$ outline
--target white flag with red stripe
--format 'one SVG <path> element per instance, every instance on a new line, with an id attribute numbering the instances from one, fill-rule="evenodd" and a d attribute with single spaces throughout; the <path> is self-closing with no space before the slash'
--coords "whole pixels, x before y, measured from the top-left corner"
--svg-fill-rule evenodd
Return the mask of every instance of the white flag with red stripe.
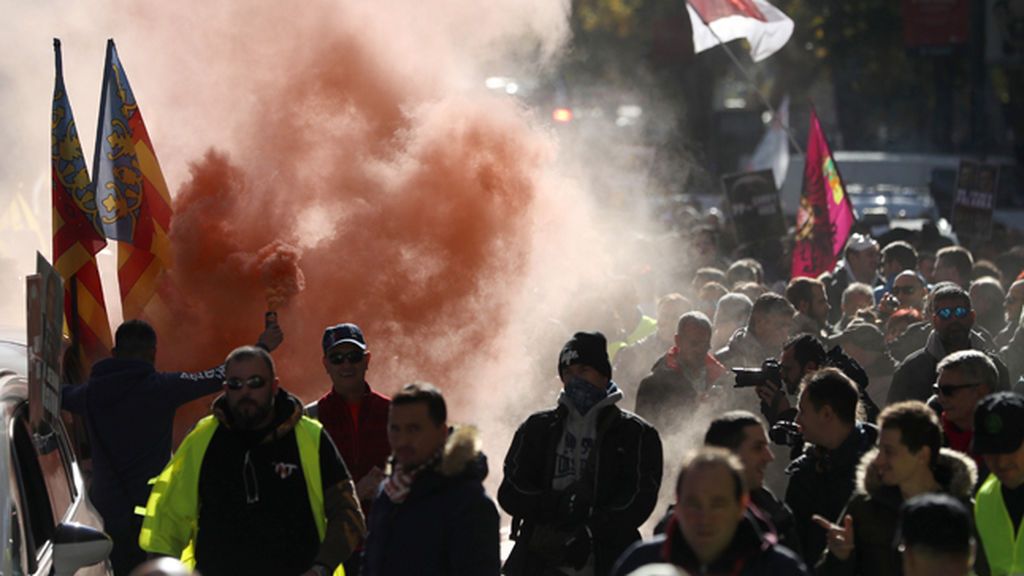
<path id="1" fill-rule="evenodd" d="M 792 35 L 794 25 L 792 20 L 784 13 L 764 0 L 688 0 L 687 5 L 693 31 L 694 52 L 698 53 L 723 43 L 744 37 L 750 45 L 750 56 L 755 62 L 763 60 L 782 48 Z"/>

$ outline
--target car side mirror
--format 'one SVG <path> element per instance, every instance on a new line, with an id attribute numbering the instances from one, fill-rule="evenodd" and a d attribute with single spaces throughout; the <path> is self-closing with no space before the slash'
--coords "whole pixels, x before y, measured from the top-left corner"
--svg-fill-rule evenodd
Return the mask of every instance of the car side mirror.
<path id="1" fill-rule="evenodd" d="M 81 524 L 70 522 L 63 522 L 56 527 L 53 542 L 54 576 L 72 576 L 78 569 L 104 561 L 109 555 L 112 549 L 112 540 L 107 534 L 95 528 Z"/>

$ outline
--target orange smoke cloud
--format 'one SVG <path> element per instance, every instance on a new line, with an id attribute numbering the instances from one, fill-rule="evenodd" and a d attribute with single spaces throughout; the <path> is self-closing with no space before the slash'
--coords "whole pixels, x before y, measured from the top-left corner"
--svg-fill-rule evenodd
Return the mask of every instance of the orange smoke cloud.
<path id="1" fill-rule="evenodd" d="M 320 364 L 320 336 L 325 326 L 349 320 L 362 326 L 375 356 L 370 381 L 390 393 L 411 379 L 426 379 L 453 390 L 467 382 L 466 359 L 488 349 L 503 324 L 510 300 L 520 285 L 531 244 L 527 225 L 541 172 L 549 156 L 549 146 L 506 100 L 486 98 L 473 100 L 454 98 L 419 103 L 407 111 L 408 95 L 387 89 L 377 73 L 358 62 L 331 69 L 301 66 L 257 102 L 262 110 L 311 110 L 315 114 L 268 114 L 258 128 L 262 144 L 233 157 L 213 150 L 192 164 L 191 177 L 178 192 L 172 232 L 173 265 L 163 279 L 176 311 L 173 323 L 157 328 L 162 337 L 161 365 L 196 368 L 217 363 L 236 345 L 253 342 L 262 327 L 263 307 L 280 308 L 279 320 L 287 339 L 275 356 L 284 386 L 311 401 L 330 386 Z M 312 61 L 337 53 L 338 45 L 328 44 Z"/>

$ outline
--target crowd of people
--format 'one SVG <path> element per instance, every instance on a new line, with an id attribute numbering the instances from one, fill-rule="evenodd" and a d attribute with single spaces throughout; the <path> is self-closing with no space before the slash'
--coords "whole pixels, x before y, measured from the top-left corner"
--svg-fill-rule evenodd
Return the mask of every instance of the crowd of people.
<path id="1" fill-rule="evenodd" d="M 320 347 L 329 387 L 322 398 L 305 406 L 279 383 L 272 354 L 285 335 L 272 323 L 253 345 L 231 350 L 223 365 L 201 373 L 162 373 L 155 370 L 157 336 L 148 323 L 133 319 L 118 327 L 113 357 L 95 364 L 88 382 L 63 389 L 63 407 L 86 419 L 94 463 L 90 494 L 114 542 L 112 566 L 117 575 L 169 573 L 167 556 L 204 575 L 447 574 L 465 575 L 622 576 L 660 565 L 661 573 L 772 575 L 1024 574 L 1024 343 L 1024 254 L 977 261 L 965 247 L 950 245 L 933 252 L 906 239 L 884 241 L 859 232 L 850 236 L 838 266 L 817 278 L 772 279 L 755 257 L 727 263 L 708 245 L 687 287 L 649 302 L 625 302 L 620 330 L 576 331 L 558 353 L 556 372 L 562 388 L 555 405 L 524 418 L 507 448 L 495 500 L 483 488 L 488 469 L 475 428 L 450 423 L 442 390 L 423 381 L 407 384 L 390 397 L 368 383 L 371 350 L 361 329 L 351 322 L 326 327 Z M 217 392 L 221 394 L 172 455 L 171 428 L 175 410 L 186 401 Z M 664 470 L 674 474 L 673 505 L 657 511 Z M 511 550 L 502 558 L 499 507 L 511 520 Z M 653 537 L 643 539 L 640 531 L 657 519 Z"/>

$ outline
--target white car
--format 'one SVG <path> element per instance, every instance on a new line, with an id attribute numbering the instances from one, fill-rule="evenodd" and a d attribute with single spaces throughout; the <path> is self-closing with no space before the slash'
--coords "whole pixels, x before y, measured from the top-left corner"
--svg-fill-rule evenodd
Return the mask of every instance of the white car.
<path id="1" fill-rule="evenodd" d="M 28 388 L 25 345 L 7 340 L 0 340 L 0 470 L 8 479 L 8 489 L 0 491 L 0 537 L 6 544 L 0 563 L 0 575 L 47 576 L 51 574 L 94 576 L 112 575 L 107 558 L 112 546 L 109 536 L 102 532 L 102 519 L 88 500 L 83 480 L 66 429 L 61 421 L 52 422 L 36 434 L 29 425 Z"/>

